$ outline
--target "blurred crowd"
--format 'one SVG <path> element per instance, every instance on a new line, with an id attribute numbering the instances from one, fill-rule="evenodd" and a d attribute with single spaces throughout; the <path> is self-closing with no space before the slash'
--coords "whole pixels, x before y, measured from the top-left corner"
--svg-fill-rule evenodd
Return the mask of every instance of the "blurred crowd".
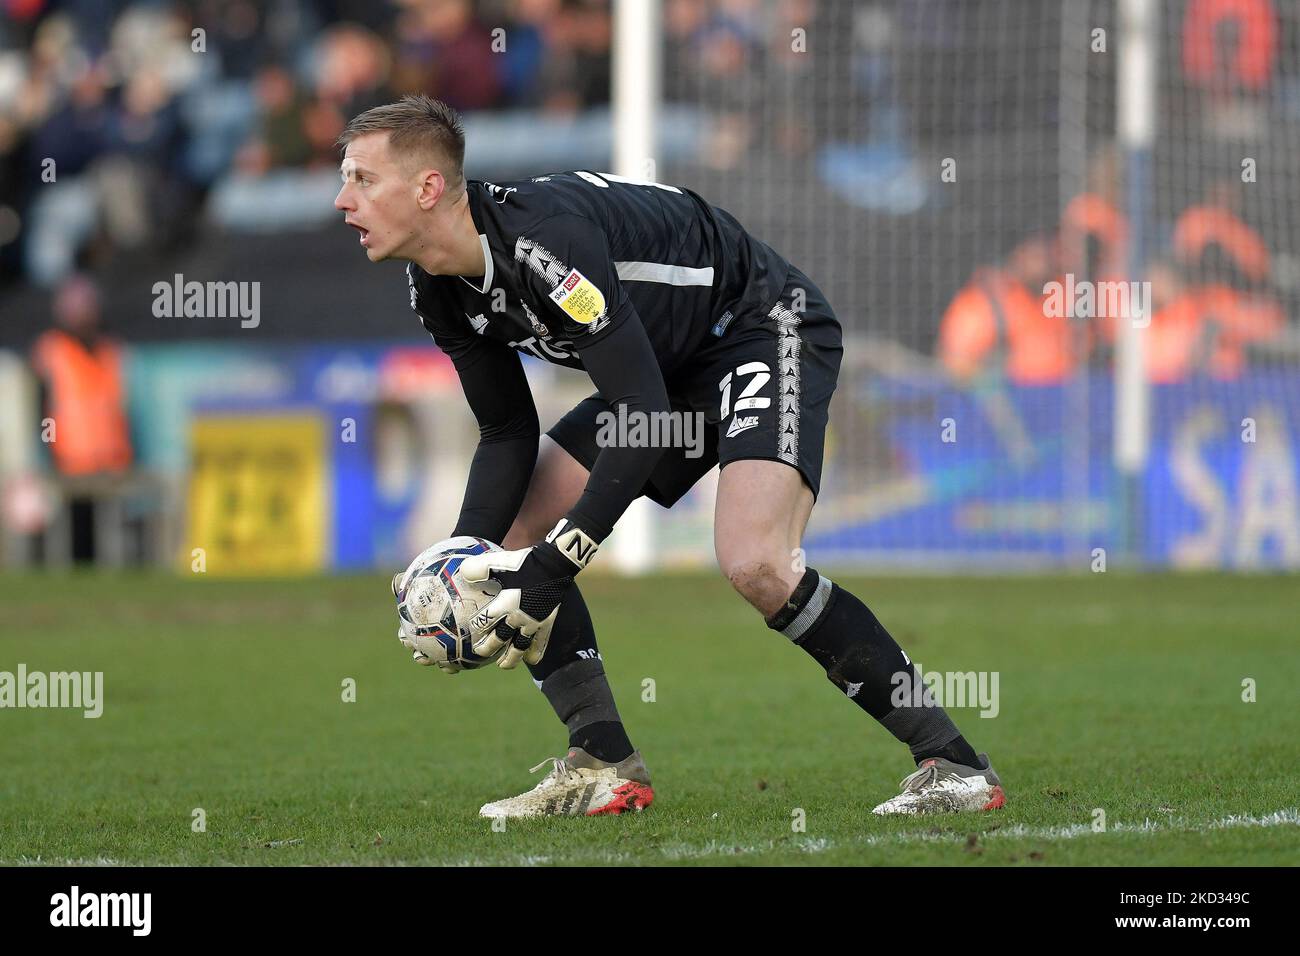
<path id="1" fill-rule="evenodd" d="M 371 106 L 417 90 L 439 97 L 462 111 L 525 110 L 540 116 L 568 117 L 609 103 L 612 29 L 611 0 L 37 0 L 0 0 L 0 282 L 22 276 L 48 287 L 102 249 L 155 251 L 171 246 L 193 228 L 204 200 L 222 179 L 335 166 L 334 141 L 348 118 Z M 754 124 L 750 120 L 769 92 L 757 78 L 768 65 L 789 80 L 806 64 L 791 48 L 789 24 L 810 22 L 814 0 L 666 0 L 663 27 L 669 40 L 664 89 L 669 97 L 706 90 L 722 115 L 701 152 L 723 167 L 750 145 L 757 130 L 806 146 L 810 138 L 798 123 Z"/>
<path id="2" fill-rule="evenodd" d="M 110 254 L 149 257 L 173 248 L 218 209 L 277 230 L 323 205 L 302 184 L 306 175 L 333 175 L 336 136 L 353 114 L 412 90 L 425 91 L 468 113 L 512 111 L 503 122 L 532 131 L 524 117 L 573 117 L 609 103 L 613 20 L 606 0 L 0 0 L 0 282 L 21 278 L 52 288 L 87 264 L 99 272 Z M 807 0 L 663 0 L 665 99 L 697 104 L 708 114 L 698 133 L 699 162 L 727 176 L 772 161 L 769 177 L 815 170 L 839 198 L 875 213 L 906 216 L 936 198 L 927 152 L 990 127 L 1017 129 L 1038 122 L 1029 112 L 1056 98 L 1023 96 L 1018 71 L 994 69 L 1006 44 L 1021 44 L 1025 56 L 1054 56 L 1057 48 L 999 30 L 974 0 L 868 0 L 850 7 Z M 951 373 L 964 378 L 992 370 L 1020 383 L 1059 381 L 1114 348 L 1114 322 L 1095 322 L 1082 338 L 1068 320 L 1044 312 L 1044 285 L 1057 280 L 1116 281 L 1128 273 L 1125 202 L 1117 195 L 1122 178 L 1114 151 L 1101 150 L 1083 190 L 1048 234 L 1023 236 L 1015 225 L 995 245 L 1021 238 L 1000 262 L 983 262 L 949 304 L 939 330 L 938 352 Z M 1239 374 L 1248 350 L 1276 339 L 1284 324 L 1268 241 L 1241 208 L 1241 184 L 1221 183 L 1179 191 L 1176 208 L 1158 210 L 1160 238 L 1148 269 L 1153 325 L 1147 357 L 1156 381 L 1176 380 L 1200 369 L 1224 377 Z M 1200 143 L 1257 135 L 1270 126 L 1296 42 L 1294 16 L 1279 18 L 1273 0 L 1186 0 L 1166 64 L 1181 104 L 1171 122 L 1199 124 L 1188 135 Z M 952 78 L 978 76 L 987 88 L 972 98 L 935 86 L 935 62 Z M 962 24 L 982 26 L 977 42 L 962 35 Z M 1039 62 L 1029 72 L 1053 73 L 1055 64 Z"/>
<path id="3" fill-rule="evenodd" d="M 1109 143 L 1087 158 L 1087 183 L 1059 210 L 1055 180 L 1050 197 L 1018 196 L 1018 182 L 946 207 L 952 193 L 936 179 L 937 158 L 984 148 L 999 161 L 1035 142 L 1051 178 L 1068 164 L 1055 153 L 1058 93 L 1042 80 L 1060 74 L 1060 28 L 1050 17 L 1008 22 L 1016 0 L 663 0 L 663 98 L 692 114 L 681 135 L 706 196 L 773 225 L 768 238 L 811 268 L 846 275 L 839 291 L 870 290 L 879 308 L 843 309 L 850 331 L 882 332 L 936 354 L 932 364 L 962 385 L 1058 385 L 1112 360 L 1125 319 L 1150 323 L 1143 337 L 1147 378 L 1154 383 L 1243 378 L 1258 355 L 1292 348 L 1297 300 L 1294 211 L 1247 194 L 1254 186 L 1232 176 L 1242 142 L 1273 143 L 1270 196 L 1295 197 L 1293 144 L 1300 128 L 1300 18 L 1280 0 L 1181 0 L 1162 34 L 1160 125 L 1143 275 L 1131 275 L 1134 238 L 1122 154 Z M 410 91 L 427 92 L 482 121 L 473 138 L 489 153 L 516 152 L 536 164 L 549 122 L 607 128 L 611 80 L 612 0 L 0 0 L 0 285 L 20 280 L 49 288 L 51 322 L 28 353 L 39 391 L 36 426 L 60 428 L 58 444 L 41 439 L 48 470 L 67 482 L 73 558 L 97 554 L 97 480 L 127 481 L 139 469 L 123 346 L 111 335 L 114 265 L 132 254 L 153 269 L 207 223 L 281 232 L 331 208 L 313 186 L 324 177 L 327 197 L 337 189 L 337 137 L 351 116 Z M 1115 134 L 1113 58 L 1093 58 L 1088 144 L 1093 147 Z M 873 260 L 847 240 L 871 231 L 884 253 Z M 996 221 L 988 235 L 943 234 L 967 221 Z M 565 149 L 583 137 L 564 124 Z M 1119 300 L 1133 313 L 1108 311 Z"/>
<path id="4" fill-rule="evenodd" d="M 811 153 L 825 136 L 814 110 L 827 104 L 810 94 L 821 85 L 812 79 L 814 68 L 825 71 L 843 45 L 818 32 L 828 24 L 816 0 L 663 0 L 663 26 L 665 55 L 663 93 L 667 101 L 701 104 L 710 114 L 698 148 L 698 159 L 706 166 L 720 170 L 735 170 L 756 153 L 781 157 Z M 837 88 L 838 99 L 851 100 L 854 89 L 846 85 Z M 806 55 L 815 48 L 817 56 Z"/>
<path id="5" fill-rule="evenodd" d="M 93 0 L 3 0 L 0 24 L 0 277 L 21 275 L 50 286 L 102 242 L 123 250 L 166 247 L 194 224 L 194 214 L 215 182 L 232 171 L 248 175 L 337 164 L 334 140 L 350 116 L 408 90 L 424 90 L 465 111 L 519 108 L 556 113 L 577 112 L 608 101 L 611 22 L 608 0 L 398 0 L 394 3 L 339 0 L 195 0 L 188 2 Z"/>
<path id="6" fill-rule="evenodd" d="M 1252 352 L 1280 341 L 1287 324 L 1281 298 L 1273 281 L 1272 255 L 1263 237 L 1244 218 L 1240 200 L 1243 184 L 1229 178 L 1214 182 L 1201 200 L 1185 207 L 1162 238 L 1140 281 L 1129 281 L 1130 227 L 1119 193 L 1118 154 L 1110 148 L 1098 154 L 1092 164 L 1090 189 L 1071 199 L 1055 232 L 1024 238 L 1002 262 L 979 267 L 949 305 L 941 321 L 938 348 L 942 364 L 958 381 L 971 382 L 992 377 L 1023 385 L 1059 385 L 1090 363 L 1110 359 L 1126 321 L 1144 328 L 1144 361 L 1148 380 L 1158 384 L 1180 382 L 1203 374 L 1224 381 L 1241 377 Z"/>
<path id="7" fill-rule="evenodd" d="M 39 390 L 39 425 L 57 421 L 63 434 L 47 464 L 67 481 L 129 476 L 134 460 L 121 346 L 103 330 L 100 288 L 92 276 L 122 255 L 152 261 L 192 236 L 224 186 L 260 181 L 271 188 L 242 190 L 246 207 L 295 191 L 313 171 L 333 175 L 339 161 L 335 140 L 351 116 L 413 90 L 437 96 L 463 112 L 519 111 L 562 120 L 608 104 L 611 90 L 611 0 L 29 0 L 0 0 L 0 284 L 21 279 L 50 288 L 51 322 L 29 353 Z M 777 39 L 790 36 L 786 23 L 809 22 L 814 0 L 666 0 L 663 19 L 670 52 L 664 71 L 667 96 L 695 96 L 705 87 L 726 120 L 715 125 L 701 151 L 724 167 L 753 145 L 755 130 L 784 128 L 753 123 L 764 98 L 760 63 L 775 62 L 790 76 L 803 67 L 787 40 L 771 41 L 772 13 L 780 20 Z M 94 554 L 95 503 L 90 492 L 71 499 L 73 558 Z M 267 217 L 279 227 L 288 225 L 277 202 Z M 808 142 L 784 129 L 786 142 Z"/>
<path id="8" fill-rule="evenodd" d="M 1172 194 L 1165 182 L 1153 182 L 1149 206 L 1155 222 L 1144 224 L 1148 244 L 1139 275 L 1134 275 L 1122 155 L 1113 143 L 1097 151 L 1089 165 L 1087 188 L 1069 201 L 1055 230 L 1023 238 L 1001 261 L 980 265 L 950 302 L 941 320 L 937 355 L 949 374 L 961 382 L 1004 380 L 1023 385 L 1057 385 L 1089 365 L 1110 360 L 1126 320 L 1145 327 L 1143 357 L 1148 381 L 1171 384 L 1204 375 L 1219 380 L 1239 379 L 1257 356 L 1296 356 L 1294 324 L 1286 316 L 1296 297 L 1289 261 L 1293 248 L 1270 249 L 1259 215 L 1295 217 L 1295 209 L 1256 209 L 1252 222 L 1245 199 L 1257 181 L 1238 149 L 1199 195 Z M 1165 59 L 1172 76 L 1166 100 L 1182 107 L 1156 121 L 1163 134 L 1188 135 L 1192 142 L 1260 143 L 1270 128 L 1294 123 L 1286 97 L 1295 93 L 1295 71 L 1281 72 L 1281 53 L 1297 43 L 1294 15 L 1282 20 L 1271 0 L 1187 0 L 1173 56 Z"/>

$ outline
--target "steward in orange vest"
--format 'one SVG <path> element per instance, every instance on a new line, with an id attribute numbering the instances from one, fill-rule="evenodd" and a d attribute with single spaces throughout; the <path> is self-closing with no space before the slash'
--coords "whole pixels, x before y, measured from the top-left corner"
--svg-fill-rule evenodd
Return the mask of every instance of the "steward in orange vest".
<path id="1" fill-rule="evenodd" d="M 980 268 L 956 295 L 943 315 L 939 335 L 939 356 L 948 371 L 963 382 L 986 370 L 1002 371 L 1011 382 L 1022 385 L 1059 384 L 1071 374 L 1075 363 L 1069 318 L 1046 315 L 1042 288 L 1053 273 L 1054 257 L 1050 242 L 1033 238 L 1019 245 L 1009 258 L 1005 268 Z"/>
<path id="2" fill-rule="evenodd" d="M 65 477 L 124 471 L 132 464 L 132 454 L 126 413 L 121 354 L 119 348 L 99 333 L 98 296 L 92 284 L 79 276 L 62 285 L 55 298 L 55 316 L 57 327 L 44 332 L 33 348 L 33 366 L 43 385 L 43 416 L 54 421 L 48 442 L 55 466 Z"/>

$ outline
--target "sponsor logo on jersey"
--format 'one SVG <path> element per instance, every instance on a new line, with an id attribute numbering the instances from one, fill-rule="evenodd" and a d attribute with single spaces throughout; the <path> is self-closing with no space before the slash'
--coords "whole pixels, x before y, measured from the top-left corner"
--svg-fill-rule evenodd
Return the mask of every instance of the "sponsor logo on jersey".
<path id="1" fill-rule="evenodd" d="M 543 340 L 534 336 L 523 340 L 507 342 L 508 346 L 520 351 L 525 351 L 532 356 L 541 360 L 550 362 L 567 360 L 571 361 L 578 360 L 570 340 L 558 339 L 551 341 Z"/>
<path id="2" fill-rule="evenodd" d="M 591 325 L 601 319 L 605 314 L 606 305 L 604 296 L 596 286 L 576 269 L 572 269 L 550 293 L 550 297 L 573 321 L 583 325 Z"/>
<path id="3" fill-rule="evenodd" d="M 559 260 L 544 247 L 532 240 L 522 236 L 516 240 L 514 256 L 515 260 L 526 264 L 552 288 L 560 283 L 569 270 L 566 264 Z"/>
<path id="4" fill-rule="evenodd" d="M 757 426 L 759 423 L 759 416 L 755 415 L 742 417 L 736 414 L 733 418 L 726 432 L 726 437 L 731 438 L 744 431 Z"/>
<path id="5" fill-rule="evenodd" d="M 467 318 L 470 322 L 475 332 L 481 335 L 485 333 L 488 325 L 488 321 L 485 315 L 481 314 L 474 316 L 465 313 Z"/>

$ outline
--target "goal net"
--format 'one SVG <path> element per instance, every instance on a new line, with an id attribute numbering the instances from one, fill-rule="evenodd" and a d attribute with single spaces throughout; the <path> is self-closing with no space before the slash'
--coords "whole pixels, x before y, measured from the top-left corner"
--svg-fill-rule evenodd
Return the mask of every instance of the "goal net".
<path id="1" fill-rule="evenodd" d="M 663 6 L 664 104 L 695 110 L 701 131 L 686 158 L 659 164 L 658 177 L 695 188 L 797 264 L 825 292 L 845 327 L 845 353 L 828 436 L 822 493 L 805 540 L 808 563 L 986 568 L 1051 566 L 1099 570 L 1110 560 L 1156 566 L 1300 566 L 1300 385 L 1296 243 L 1300 212 L 1300 6 L 1278 0 L 1151 0 L 1150 27 L 1140 35 L 1127 17 L 1143 0 L 874 0 L 669 2 Z M 665 563 L 709 561 L 712 488 L 706 482 L 678 510 L 656 514 L 656 551 Z M 1136 135 L 1123 127 L 1125 56 L 1148 63 L 1153 101 Z M 1128 416 L 1143 437 L 1137 466 L 1116 468 L 1116 427 Z M 1141 350 L 1138 381 L 1119 382 L 1115 373 L 1127 323 L 1136 328 Z"/>

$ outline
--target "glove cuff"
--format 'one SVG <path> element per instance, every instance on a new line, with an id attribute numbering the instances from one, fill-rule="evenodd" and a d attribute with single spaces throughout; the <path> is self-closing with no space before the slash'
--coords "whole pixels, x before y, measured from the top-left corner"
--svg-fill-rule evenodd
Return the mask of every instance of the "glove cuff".
<path id="1" fill-rule="evenodd" d="M 599 548 L 598 542 L 567 517 L 560 520 L 555 527 L 545 538 L 545 542 L 551 545 L 570 565 L 569 574 L 575 574 L 585 568 Z"/>

